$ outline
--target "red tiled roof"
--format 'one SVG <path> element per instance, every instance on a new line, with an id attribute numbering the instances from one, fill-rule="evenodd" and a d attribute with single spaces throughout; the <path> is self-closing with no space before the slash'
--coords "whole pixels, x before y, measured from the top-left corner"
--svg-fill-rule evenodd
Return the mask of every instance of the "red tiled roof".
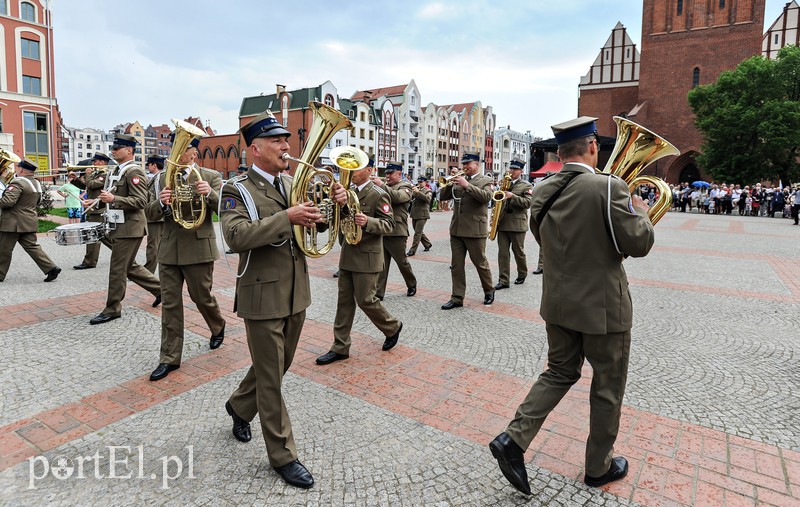
<path id="1" fill-rule="evenodd" d="M 408 85 L 406 84 L 393 86 L 380 88 L 365 90 L 355 92 L 351 98 L 352 101 L 364 100 L 369 93 L 370 98 L 376 98 L 382 96 L 389 96 L 402 95 L 405 89 Z"/>

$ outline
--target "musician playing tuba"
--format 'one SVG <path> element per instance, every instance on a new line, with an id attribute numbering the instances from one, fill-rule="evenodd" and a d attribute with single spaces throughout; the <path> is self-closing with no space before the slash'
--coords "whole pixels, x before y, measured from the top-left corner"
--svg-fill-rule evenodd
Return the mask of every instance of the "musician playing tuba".
<path id="1" fill-rule="evenodd" d="M 244 321 L 252 364 L 244 378 L 225 404 L 225 408 L 233 423 L 232 432 L 237 441 L 251 440 L 250 421 L 258 414 L 270 464 L 288 485 L 309 489 L 314 483 L 313 477 L 299 460 L 288 414 L 281 393 L 282 378 L 291 365 L 311 299 L 308 267 L 305 253 L 296 243 L 293 226 L 310 227 L 325 220 L 318 209 L 307 200 L 290 205 L 290 194 L 293 178 L 283 173 L 289 169 L 289 162 L 282 157 L 288 153 L 290 132 L 269 112 L 264 112 L 242 127 L 240 131 L 247 146 L 247 157 L 253 164 L 246 173 L 227 181 L 221 192 L 221 225 L 225 240 L 233 252 L 240 253 L 234 310 Z M 332 186 L 333 199 L 340 205 L 347 203 L 347 192 L 338 182 Z"/>
<path id="2" fill-rule="evenodd" d="M 532 201 L 532 185 L 528 182 L 520 179 L 526 162 L 518 160 L 512 160 L 509 165 L 508 184 L 509 188 L 503 192 L 502 211 L 498 220 L 497 227 L 498 260 L 499 278 L 494 290 L 499 290 L 509 288 L 510 276 L 510 249 L 513 253 L 517 270 L 517 276 L 514 283 L 518 285 L 524 283 L 527 273 L 527 262 L 524 248 L 525 236 L 528 229 L 528 216 Z"/>

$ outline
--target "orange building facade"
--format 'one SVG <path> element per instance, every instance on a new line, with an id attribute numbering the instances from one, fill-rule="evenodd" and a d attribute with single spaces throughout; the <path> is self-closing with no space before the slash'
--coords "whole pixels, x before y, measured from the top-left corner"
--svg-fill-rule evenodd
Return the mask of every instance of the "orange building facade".
<path id="1" fill-rule="evenodd" d="M 69 145 L 55 95 L 55 79 L 54 74 L 52 12 L 43 0 L 0 0 L 0 43 L 3 49 L 0 64 L 0 148 L 11 151 L 21 157 L 26 157 L 38 164 L 40 173 L 47 173 L 50 168 L 63 166 Z"/>

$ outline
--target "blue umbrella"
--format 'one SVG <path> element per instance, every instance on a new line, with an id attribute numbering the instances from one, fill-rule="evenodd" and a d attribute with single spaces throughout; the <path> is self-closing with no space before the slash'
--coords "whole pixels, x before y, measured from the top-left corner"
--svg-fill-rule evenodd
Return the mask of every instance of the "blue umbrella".
<path id="1" fill-rule="evenodd" d="M 710 183 L 703 181 L 696 181 L 692 183 L 693 188 L 694 187 L 707 188 L 711 186 Z"/>

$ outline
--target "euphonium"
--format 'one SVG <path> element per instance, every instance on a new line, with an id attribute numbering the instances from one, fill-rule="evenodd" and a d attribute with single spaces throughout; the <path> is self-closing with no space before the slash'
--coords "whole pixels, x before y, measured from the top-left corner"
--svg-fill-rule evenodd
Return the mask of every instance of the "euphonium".
<path id="1" fill-rule="evenodd" d="M 651 163 L 663 157 L 671 155 L 679 155 L 680 151 L 670 143 L 661 137 L 647 129 L 627 119 L 615 116 L 614 120 L 617 124 L 617 134 L 616 143 L 608 162 L 602 172 L 616 175 L 627 183 L 631 192 L 639 185 L 645 182 L 652 184 L 658 189 L 660 199 L 649 209 L 648 216 L 654 226 L 670 208 L 672 203 L 672 193 L 668 185 L 662 179 L 652 176 L 638 176 L 641 170 Z"/>
<path id="2" fill-rule="evenodd" d="M 360 209 L 356 193 L 349 189 L 351 172 L 366 167 L 369 157 L 361 150 L 347 146 L 342 146 L 331 151 L 330 157 L 340 170 L 340 182 L 348 192 L 347 206 L 349 214 L 340 217 L 342 210 L 332 199 L 335 178 L 330 171 L 315 168 L 313 164 L 335 133 L 344 128 L 352 128 L 352 124 L 346 116 L 331 107 L 318 102 L 312 101 L 309 106 L 313 113 L 312 125 L 309 130 L 307 143 L 300 158 L 295 158 L 285 154 L 282 158 L 300 163 L 295 172 L 290 193 L 290 207 L 309 201 L 319 208 L 325 217 L 328 227 L 327 242 L 317 245 L 317 225 L 309 227 L 298 225 L 293 226 L 295 239 L 300 249 L 308 256 L 314 258 L 325 255 L 333 248 L 340 229 L 349 244 L 357 244 L 361 239 L 361 228 L 355 225 L 354 216 Z"/>
<path id="3" fill-rule="evenodd" d="M 22 159 L 12 152 L 0 149 L 0 188 L 4 190 L 15 176 L 15 172 L 12 165 L 20 162 Z"/>
<path id="4" fill-rule="evenodd" d="M 491 240 L 495 240 L 497 235 L 497 230 L 500 218 L 504 207 L 505 192 L 511 190 L 511 176 L 510 172 L 506 172 L 500 185 L 500 189 L 493 193 L 492 198 L 494 205 L 492 209 L 489 233 L 487 237 Z"/>
<path id="5" fill-rule="evenodd" d="M 177 224 L 188 230 L 196 229 L 200 227 L 205 219 L 206 213 L 206 205 L 205 196 L 197 193 L 195 183 L 202 180 L 202 176 L 194 165 L 190 166 L 179 164 L 179 160 L 194 139 L 198 139 L 206 135 L 204 131 L 187 122 L 176 119 L 171 119 L 176 127 L 172 148 L 166 162 L 165 182 L 172 192 L 170 204 L 173 218 Z M 188 177 L 184 177 L 182 169 L 190 170 Z"/>

